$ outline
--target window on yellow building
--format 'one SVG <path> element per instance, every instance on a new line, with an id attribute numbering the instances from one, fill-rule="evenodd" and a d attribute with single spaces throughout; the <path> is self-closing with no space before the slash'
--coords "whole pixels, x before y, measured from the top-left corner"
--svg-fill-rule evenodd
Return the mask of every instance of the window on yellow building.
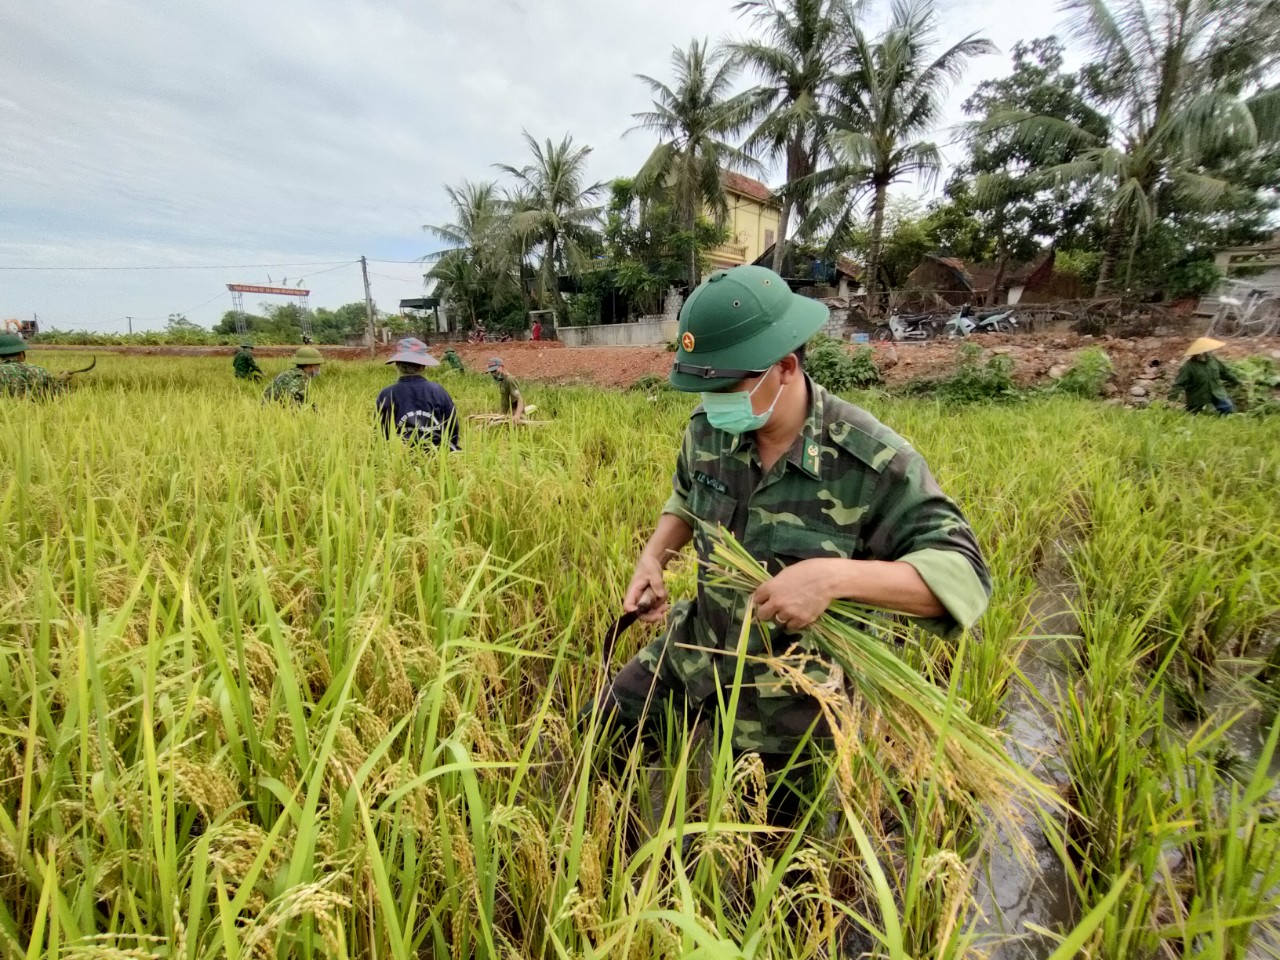
<path id="1" fill-rule="evenodd" d="M 775 243 L 775 235 L 774 231 L 770 229 L 766 229 L 764 232 L 764 246 L 767 248 Z"/>

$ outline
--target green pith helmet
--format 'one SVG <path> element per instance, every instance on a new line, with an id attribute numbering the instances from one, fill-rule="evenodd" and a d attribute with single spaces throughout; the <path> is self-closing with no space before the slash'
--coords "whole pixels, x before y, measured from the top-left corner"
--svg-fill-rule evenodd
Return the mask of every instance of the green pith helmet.
<path id="1" fill-rule="evenodd" d="M 715 392 L 760 373 L 808 341 L 829 319 L 829 309 L 821 302 L 794 294 L 780 276 L 768 269 L 751 264 L 714 272 L 691 293 L 680 312 L 677 340 L 678 348 L 669 379 L 673 386 L 684 392 Z"/>
<path id="2" fill-rule="evenodd" d="M 306 366 L 320 364 L 324 363 L 324 358 L 316 348 L 309 346 L 303 346 L 298 349 L 293 358 L 295 365 L 300 366 Z"/>
<path id="3" fill-rule="evenodd" d="M 0 357 L 12 356 L 27 351 L 27 344 L 22 338 L 14 334 L 9 334 L 0 334 Z"/>
<path id="4" fill-rule="evenodd" d="M 248 350 L 252 350 L 254 345 L 250 342 L 246 341 L 240 344 L 240 348 Z"/>

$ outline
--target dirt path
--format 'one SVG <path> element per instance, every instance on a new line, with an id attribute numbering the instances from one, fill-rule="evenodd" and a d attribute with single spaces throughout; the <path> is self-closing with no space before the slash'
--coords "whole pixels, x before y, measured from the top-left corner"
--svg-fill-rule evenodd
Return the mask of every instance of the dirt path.
<path id="1" fill-rule="evenodd" d="M 500 356 L 511 374 L 518 379 L 564 383 L 588 383 L 608 387 L 628 387 L 646 374 L 666 376 L 673 358 L 663 347 L 595 347 L 567 348 L 557 342 L 510 342 L 479 344 L 452 344 L 470 370 L 482 371 L 489 357 Z M 1117 372 L 1113 382 L 1126 387 L 1145 371 L 1175 366 L 1191 337 L 1125 339 L 1064 334 L 1010 334 L 977 336 L 969 339 L 991 352 L 1008 355 L 1014 361 L 1014 377 L 1023 386 L 1051 379 L 1055 366 L 1064 370 L 1081 350 L 1097 345 L 1107 351 Z M 889 386 L 920 378 L 944 376 L 955 369 L 959 345 L 956 341 L 938 340 L 917 343 L 874 344 L 875 356 Z M 110 346 L 106 347 L 36 345 L 33 349 L 152 356 L 232 356 L 235 347 Z M 1280 337 L 1231 339 L 1220 353 L 1227 360 L 1260 353 L 1280 360 Z M 320 346 L 328 359 L 351 361 L 368 359 L 363 347 Z M 261 346 L 254 351 L 260 357 L 285 358 L 297 348 L 288 346 Z M 378 356 L 384 360 L 392 352 L 390 347 L 378 347 Z M 439 356 L 449 344 L 434 344 L 432 350 Z"/>

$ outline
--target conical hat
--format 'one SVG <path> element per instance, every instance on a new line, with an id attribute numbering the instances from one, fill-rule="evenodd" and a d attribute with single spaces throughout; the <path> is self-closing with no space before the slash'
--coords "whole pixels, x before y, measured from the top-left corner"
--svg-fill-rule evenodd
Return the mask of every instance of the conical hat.
<path id="1" fill-rule="evenodd" d="M 1184 356 L 1189 357 L 1198 355 L 1218 349 L 1226 345 L 1221 341 L 1207 337 L 1200 337 L 1190 344 L 1184 353 Z"/>

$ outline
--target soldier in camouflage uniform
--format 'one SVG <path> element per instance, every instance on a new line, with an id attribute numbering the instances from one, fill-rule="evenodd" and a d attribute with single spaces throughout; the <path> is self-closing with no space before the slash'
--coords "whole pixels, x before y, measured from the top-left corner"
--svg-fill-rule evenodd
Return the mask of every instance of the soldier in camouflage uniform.
<path id="1" fill-rule="evenodd" d="M 520 422 L 525 412 L 525 404 L 517 383 L 506 371 L 502 359 L 497 357 L 492 357 L 488 362 L 487 371 L 498 385 L 500 392 L 500 413 L 511 416 L 513 422 Z"/>
<path id="2" fill-rule="evenodd" d="M 294 402 L 301 405 L 306 403 L 310 379 L 317 375 L 324 358 L 316 348 L 309 346 L 303 346 L 296 351 L 294 358 L 295 367 L 281 372 L 266 387 L 263 394 L 263 401 Z"/>
<path id="3" fill-rule="evenodd" d="M 253 344 L 245 341 L 233 357 L 233 367 L 236 378 L 260 381 L 264 375 L 252 352 Z"/>
<path id="4" fill-rule="evenodd" d="M 442 361 L 453 370 L 457 372 L 464 372 L 465 368 L 462 360 L 451 346 L 443 354 Z"/>
<path id="5" fill-rule="evenodd" d="M 56 376 L 42 367 L 26 363 L 26 345 L 22 338 L 13 334 L 0 334 L 0 393 L 22 397 L 47 398 L 61 393 L 68 388 L 68 378 Z"/>
<path id="6" fill-rule="evenodd" d="M 916 618 L 929 629 L 948 636 L 972 625 L 986 608 L 992 584 L 973 533 L 958 507 L 942 493 L 921 456 L 903 439 L 863 410 L 827 392 L 803 374 L 803 346 L 828 318 L 824 304 L 793 294 L 778 275 L 762 267 L 745 266 L 715 273 L 693 292 L 681 311 L 677 353 L 670 379 L 679 390 L 702 393 L 703 404 L 694 410 L 677 459 L 671 496 L 638 563 L 623 604 L 628 612 L 653 604 L 640 618 L 657 623 L 667 612 L 663 568 L 692 539 L 700 562 L 708 559 L 716 527 L 725 526 L 774 576 L 748 599 L 710 583 L 700 565 L 696 598 L 671 608 L 665 632 L 622 668 L 602 697 L 602 706 L 625 731 L 649 732 L 668 705 L 694 713 L 705 704 L 714 712 L 717 689 L 727 693 L 737 667 L 734 654 L 748 601 L 757 608 L 746 651 L 749 658 L 788 650 L 815 656 L 807 673 L 817 683 L 841 684 L 839 672 L 801 632 L 841 597 Z M 733 734 L 735 750 L 758 753 L 770 771 L 783 769 L 800 744 L 829 738 L 818 703 L 757 661 L 747 660 Z M 781 823 L 795 815 L 795 797 L 782 790 Z"/>

